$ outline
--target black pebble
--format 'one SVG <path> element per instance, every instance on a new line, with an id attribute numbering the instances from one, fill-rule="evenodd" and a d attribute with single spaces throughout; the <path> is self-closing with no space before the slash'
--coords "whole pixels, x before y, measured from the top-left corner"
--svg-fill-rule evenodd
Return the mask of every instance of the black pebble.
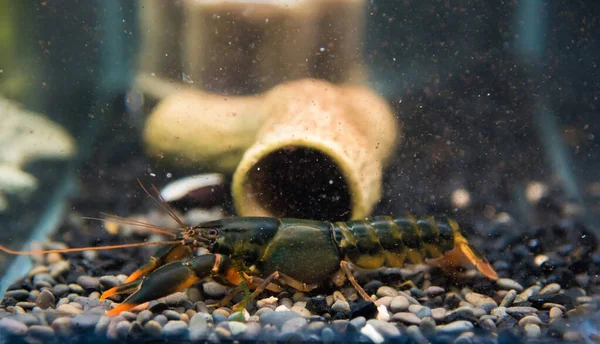
<path id="1" fill-rule="evenodd" d="M 165 303 L 161 302 L 159 303 L 157 303 L 148 309 L 154 313 L 161 313 L 169 308 Z"/>
<path id="2" fill-rule="evenodd" d="M 3 298 L 0 304 L 2 306 L 5 308 L 11 306 L 15 306 L 18 302 L 17 300 L 11 297 L 7 297 Z"/>
<path id="3" fill-rule="evenodd" d="M 548 283 L 557 283 L 564 287 L 565 288 L 567 288 L 573 285 L 575 281 L 573 271 L 572 273 L 569 269 L 563 268 L 557 268 L 548 279 Z"/>
<path id="4" fill-rule="evenodd" d="M 306 308 L 314 314 L 320 314 L 324 313 L 328 311 L 328 307 L 325 296 L 319 295 L 320 296 L 311 297 L 308 301 L 306 305 Z"/>
<path id="5" fill-rule="evenodd" d="M 372 295 L 370 294 L 375 294 L 376 292 L 383 284 L 381 281 L 377 280 L 373 280 L 365 284 L 363 288 L 367 294 Z"/>
<path id="6" fill-rule="evenodd" d="M 372 302 L 361 300 L 351 304 L 350 320 L 356 317 L 362 316 L 368 319 L 374 318 L 377 314 L 377 309 L 376 305 Z"/>
<path id="7" fill-rule="evenodd" d="M 553 294 L 541 294 L 529 297 L 528 299 L 533 305 L 535 307 L 539 308 L 545 303 L 554 303 L 563 305 L 568 308 L 572 308 L 573 306 L 572 298 L 564 293 L 555 293 Z"/>

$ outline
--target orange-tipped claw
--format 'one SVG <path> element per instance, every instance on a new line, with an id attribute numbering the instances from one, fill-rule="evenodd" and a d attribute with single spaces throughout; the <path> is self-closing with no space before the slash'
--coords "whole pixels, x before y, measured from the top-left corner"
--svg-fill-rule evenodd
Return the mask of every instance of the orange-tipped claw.
<path id="1" fill-rule="evenodd" d="M 122 312 L 130 310 L 135 307 L 139 305 L 137 304 L 129 304 L 121 303 L 123 304 L 119 304 L 114 308 L 106 312 L 106 315 L 110 316 L 114 316 L 119 314 Z"/>
<path id="2" fill-rule="evenodd" d="M 155 261 L 153 261 L 153 262 L 135 271 L 126 279 L 125 283 L 129 283 L 135 281 L 141 277 L 142 276 L 147 274 L 155 269 L 157 265 Z"/>

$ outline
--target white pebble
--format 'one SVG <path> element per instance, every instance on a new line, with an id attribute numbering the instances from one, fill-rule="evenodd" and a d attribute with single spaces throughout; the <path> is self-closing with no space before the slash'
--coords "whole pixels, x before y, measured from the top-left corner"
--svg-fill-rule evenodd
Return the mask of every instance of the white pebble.
<path id="1" fill-rule="evenodd" d="M 386 307 L 382 305 L 377 307 L 378 311 L 377 320 L 386 321 L 386 322 L 390 320 L 390 315 Z"/>
<path id="2" fill-rule="evenodd" d="M 376 329 L 371 325 L 370 324 L 366 324 L 366 325 L 362 327 L 361 332 L 364 335 L 369 338 L 372 342 L 376 344 L 383 343 L 384 339 L 382 335 L 378 333 Z"/>

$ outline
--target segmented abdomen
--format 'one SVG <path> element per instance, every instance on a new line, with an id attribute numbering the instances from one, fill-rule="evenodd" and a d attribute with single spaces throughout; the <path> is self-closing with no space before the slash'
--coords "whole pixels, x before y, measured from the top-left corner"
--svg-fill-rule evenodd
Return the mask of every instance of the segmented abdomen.
<path id="1" fill-rule="evenodd" d="M 334 237 L 344 255 L 355 264 L 360 267 L 372 269 L 384 266 L 393 267 L 401 267 L 407 259 L 412 263 L 421 263 L 424 258 L 437 258 L 454 248 L 456 238 L 461 237 L 457 223 L 453 220 L 443 217 L 416 218 L 412 216 L 393 218 L 389 216 L 380 216 L 361 220 L 346 222 L 337 222 L 333 224 L 334 232 Z"/>

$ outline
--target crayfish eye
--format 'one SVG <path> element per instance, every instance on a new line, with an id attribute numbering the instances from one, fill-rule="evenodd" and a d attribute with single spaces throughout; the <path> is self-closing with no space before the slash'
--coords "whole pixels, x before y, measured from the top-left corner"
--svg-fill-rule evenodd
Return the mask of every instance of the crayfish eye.
<path id="1" fill-rule="evenodd" d="M 206 236 L 209 238 L 214 238 L 218 237 L 218 233 L 219 234 L 217 229 L 208 229 L 206 232 Z"/>

